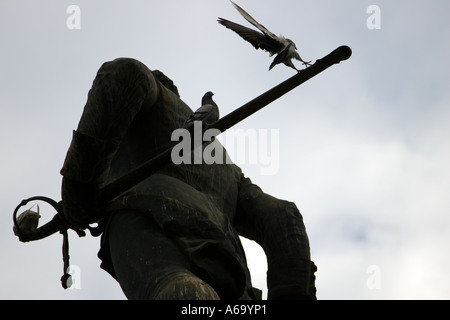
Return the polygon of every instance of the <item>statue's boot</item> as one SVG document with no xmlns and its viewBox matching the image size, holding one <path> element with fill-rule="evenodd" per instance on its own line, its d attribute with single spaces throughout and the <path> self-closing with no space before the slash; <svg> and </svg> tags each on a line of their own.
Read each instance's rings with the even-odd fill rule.
<svg viewBox="0 0 450 320">
<path fill-rule="evenodd" d="M 213 288 L 201 279 L 190 273 L 178 272 L 180 273 L 173 274 L 159 286 L 158 292 L 154 296 L 156 300 L 219 300 L 220 298 Z"/>
</svg>

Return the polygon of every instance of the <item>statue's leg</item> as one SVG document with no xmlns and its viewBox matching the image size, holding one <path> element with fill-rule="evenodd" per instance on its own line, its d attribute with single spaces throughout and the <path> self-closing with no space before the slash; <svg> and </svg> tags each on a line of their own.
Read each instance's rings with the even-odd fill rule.
<svg viewBox="0 0 450 320">
<path fill-rule="evenodd" d="M 115 213 L 112 217 L 107 233 L 110 256 L 116 278 L 128 299 L 156 299 L 177 300 L 188 299 L 193 300 L 220 299 L 214 289 L 191 272 L 192 268 L 189 261 L 180 249 L 160 229 L 149 215 L 144 213 L 123 211 Z"/>
<path fill-rule="evenodd" d="M 235 221 L 239 234 L 255 241 L 261 245 L 267 257 L 268 265 L 267 279 L 268 291 L 268 299 L 316 299 L 315 274 L 317 268 L 311 260 L 309 241 L 301 213 L 294 203 L 276 198 L 265 193 L 256 185 L 252 183 L 250 179 L 246 178 L 241 183 L 240 199 Z"/>
<path fill-rule="evenodd" d="M 220 299 L 218 295 L 211 286 L 190 272 L 179 272 L 174 274 L 170 274 L 158 287 L 155 291 L 154 299 L 159 300 L 218 300 Z"/>
</svg>

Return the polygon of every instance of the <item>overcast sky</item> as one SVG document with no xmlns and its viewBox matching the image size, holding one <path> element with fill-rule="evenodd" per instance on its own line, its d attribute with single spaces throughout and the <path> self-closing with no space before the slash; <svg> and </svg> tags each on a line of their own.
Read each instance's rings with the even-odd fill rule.
<svg viewBox="0 0 450 320">
<path fill-rule="evenodd" d="M 312 259 L 318 267 L 316 286 L 318 299 L 450 299 L 450 261 L 448 246 L 450 238 L 450 121 L 449 64 L 450 2 L 442 0 L 357 1 L 235 0 L 250 14 L 275 34 L 282 34 L 295 41 L 302 57 L 313 62 L 343 44 L 352 47 L 353 55 L 349 60 L 334 66 L 241 123 L 236 128 L 277 133 L 279 140 L 269 148 L 280 151 L 271 159 L 279 166 L 271 175 L 261 175 L 262 162 L 240 164 L 244 172 L 267 193 L 296 203 L 302 213 L 310 239 Z M 0 299 L 125 299 L 118 283 L 100 268 L 97 256 L 100 238 L 80 238 L 70 232 L 71 263 L 79 269 L 79 288 L 63 291 L 59 280 L 62 274 L 61 236 L 57 234 L 37 242 L 21 244 L 12 232 L 12 212 L 21 199 L 42 194 L 60 201 L 61 167 L 95 75 L 102 63 L 118 57 L 134 57 L 153 69 L 160 69 L 175 82 L 184 101 L 196 110 L 205 91 L 213 91 L 223 116 L 291 76 L 296 71 L 280 65 L 267 72 L 272 60 L 266 52 L 258 51 L 231 31 L 215 22 L 221 17 L 249 26 L 228 0 L 106 1 L 43 1 L 1 0 L 0 5 L 0 182 Z M 266 264 L 264 254 L 258 246 L 246 241 L 245 245 L 254 285 L 267 292 L 265 281 Z M 73 3 L 80 8 L 80 29 L 69 29 L 67 8 Z M 48 221 L 54 214 L 51 208 L 41 205 L 42 220 Z M 367 12 L 369 5 L 378 5 L 381 20 L 372 20 L 373 11 Z M 367 19 L 381 29 L 368 28 Z"/>
</svg>

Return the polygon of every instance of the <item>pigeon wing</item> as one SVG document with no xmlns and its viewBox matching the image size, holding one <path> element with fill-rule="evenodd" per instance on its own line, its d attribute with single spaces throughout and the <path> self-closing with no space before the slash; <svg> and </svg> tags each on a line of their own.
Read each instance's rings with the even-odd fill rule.
<svg viewBox="0 0 450 320">
<path fill-rule="evenodd" d="M 219 119 L 219 114 L 217 106 L 215 106 L 211 104 L 207 104 L 202 106 L 197 110 L 186 120 L 185 125 L 191 123 L 189 122 L 198 121 L 203 121 L 206 123 L 211 123 Z"/>
<path fill-rule="evenodd" d="M 246 20 L 257 28 L 267 36 L 280 43 L 284 46 L 288 44 L 287 43 L 285 39 L 277 36 L 271 32 L 269 30 L 259 23 L 243 9 L 235 3 L 231 1 L 233 5 Z"/>
<path fill-rule="evenodd" d="M 222 18 L 219 18 L 218 21 L 221 24 L 235 32 L 239 35 L 244 39 L 250 43 L 257 49 L 262 49 L 274 54 L 278 53 L 283 47 L 283 43 L 258 31 L 254 30 L 238 24 Z"/>
<path fill-rule="evenodd" d="M 208 125 L 213 123 L 219 119 L 219 111 L 217 106 L 215 105 L 210 105 L 211 107 L 208 113 L 203 117 L 202 121 L 206 124 L 208 124 Z"/>
</svg>

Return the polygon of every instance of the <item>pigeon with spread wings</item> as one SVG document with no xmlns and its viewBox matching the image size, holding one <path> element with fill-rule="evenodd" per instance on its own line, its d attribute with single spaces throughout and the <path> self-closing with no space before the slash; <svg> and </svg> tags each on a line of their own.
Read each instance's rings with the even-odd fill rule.
<svg viewBox="0 0 450 320">
<path fill-rule="evenodd" d="M 277 64 L 283 63 L 299 72 L 301 71 L 294 66 L 292 59 L 294 58 L 302 62 L 305 66 L 309 66 L 311 61 L 307 62 L 302 59 L 296 50 L 298 49 L 293 41 L 282 36 L 277 36 L 271 32 L 259 23 L 244 10 L 235 3 L 231 1 L 234 6 L 245 19 L 261 31 L 261 32 L 248 28 L 225 19 L 219 17 L 218 22 L 228 28 L 234 31 L 244 39 L 249 42 L 257 49 L 262 49 L 270 52 L 270 56 L 277 54 L 269 68 L 270 71 Z"/>
</svg>

